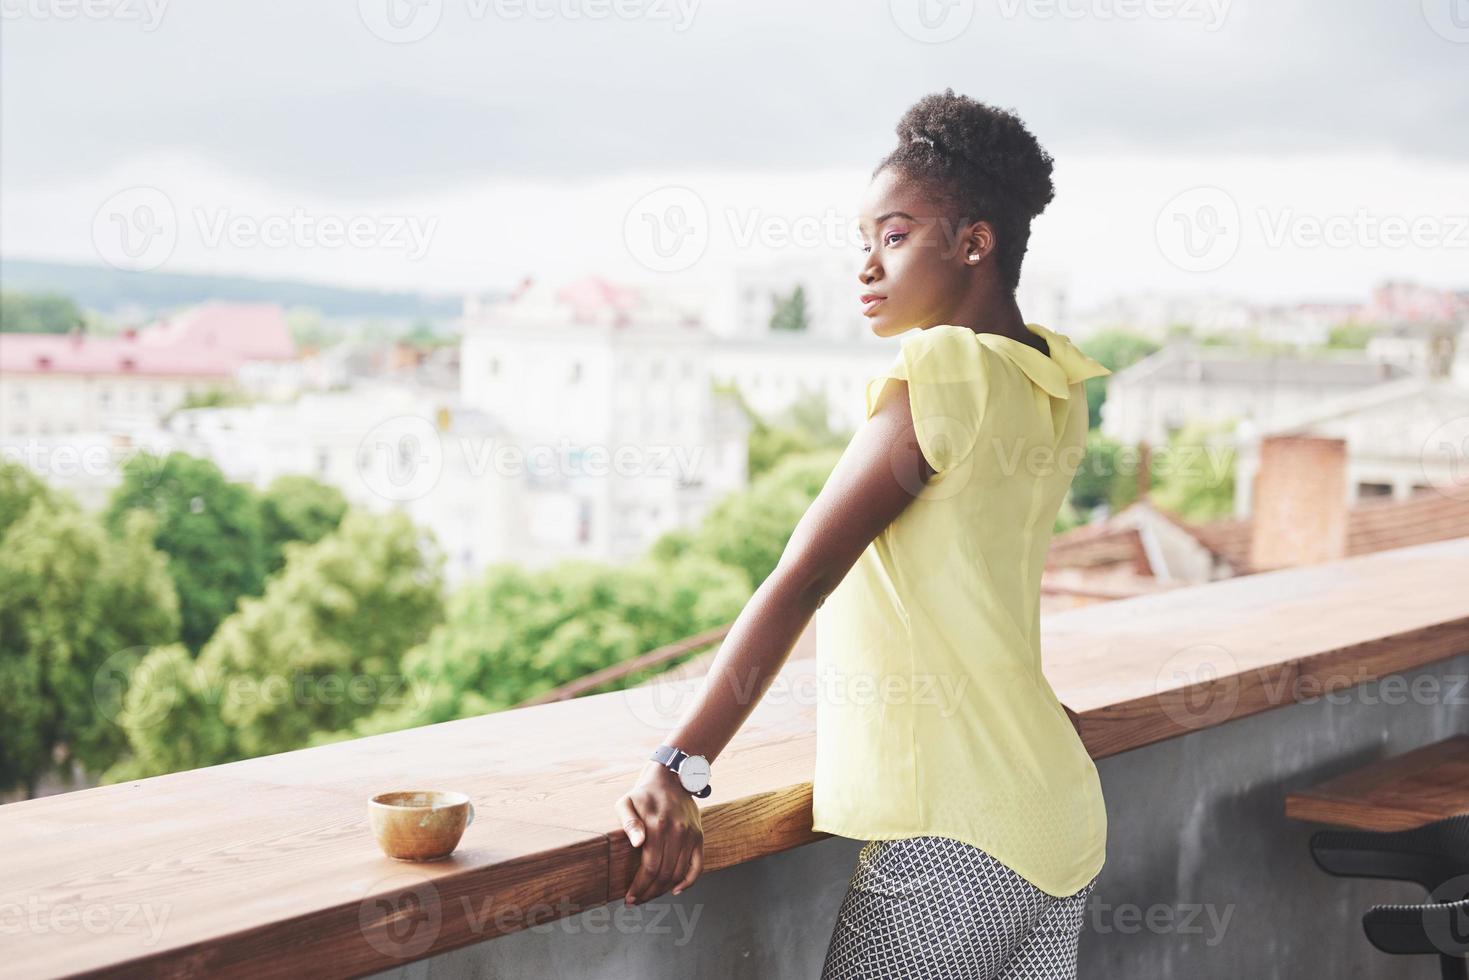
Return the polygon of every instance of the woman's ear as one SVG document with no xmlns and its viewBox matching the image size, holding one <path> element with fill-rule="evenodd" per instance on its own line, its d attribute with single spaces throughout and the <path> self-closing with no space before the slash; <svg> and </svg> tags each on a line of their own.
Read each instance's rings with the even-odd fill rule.
<svg viewBox="0 0 1469 980">
<path fill-rule="evenodd" d="M 961 253 L 963 261 L 969 265 L 978 265 L 993 252 L 996 244 L 996 235 L 993 227 L 988 221 L 980 221 L 973 224 L 962 238 L 963 248 Z"/>
</svg>

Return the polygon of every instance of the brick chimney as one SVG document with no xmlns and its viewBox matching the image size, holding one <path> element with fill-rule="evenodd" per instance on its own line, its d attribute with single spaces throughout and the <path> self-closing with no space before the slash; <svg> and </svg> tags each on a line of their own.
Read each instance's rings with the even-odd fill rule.
<svg viewBox="0 0 1469 980">
<path fill-rule="evenodd" d="M 1259 451 L 1259 467 L 1254 479 L 1251 566 L 1258 571 L 1312 564 L 1345 557 L 1347 512 L 1347 456 L 1345 439 L 1297 435 L 1281 435 L 1262 438 Z"/>
</svg>

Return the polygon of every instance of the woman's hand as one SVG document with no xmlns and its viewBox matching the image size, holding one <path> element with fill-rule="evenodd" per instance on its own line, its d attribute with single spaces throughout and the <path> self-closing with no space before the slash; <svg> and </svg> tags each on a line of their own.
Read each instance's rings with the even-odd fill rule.
<svg viewBox="0 0 1469 980">
<path fill-rule="evenodd" d="M 694 882 L 702 870 L 703 833 L 700 810 L 694 798 L 680 783 L 676 774 L 659 763 L 650 761 L 633 789 L 617 800 L 616 809 L 630 843 L 642 850 L 640 866 L 625 897 L 625 905 L 637 904 L 663 894 L 672 886 L 675 896 Z"/>
</svg>

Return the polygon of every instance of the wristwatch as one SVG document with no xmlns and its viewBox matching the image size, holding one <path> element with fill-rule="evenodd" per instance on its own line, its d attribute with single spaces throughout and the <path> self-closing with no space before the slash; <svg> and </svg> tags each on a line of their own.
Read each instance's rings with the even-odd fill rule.
<svg viewBox="0 0 1469 980">
<path fill-rule="evenodd" d="M 706 798 L 713 790 L 710 784 L 711 768 L 707 759 L 701 755 L 690 755 L 673 746 L 662 744 L 653 752 L 651 759 L 671 770 L 678 776 L 682 786 L 696 798 Z"/>
</svg>

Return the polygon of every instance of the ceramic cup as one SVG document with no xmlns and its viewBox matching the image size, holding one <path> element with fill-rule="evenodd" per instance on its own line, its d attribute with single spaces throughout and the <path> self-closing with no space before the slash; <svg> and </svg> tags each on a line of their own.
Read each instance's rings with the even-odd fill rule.
<svg viewBox="0 0 1469 980">
<path fill-rule="evenodd" d="M 451 791 L 415 790 L 382 793 L 369 800 L 369 812 L 373 832 L 381 849 L 390 857 L 408 861 L 431 861 L 448 857 L 456 847 L 465 829 L 474 820 L 474 808 L 467 794 Z"/>
</svg>

